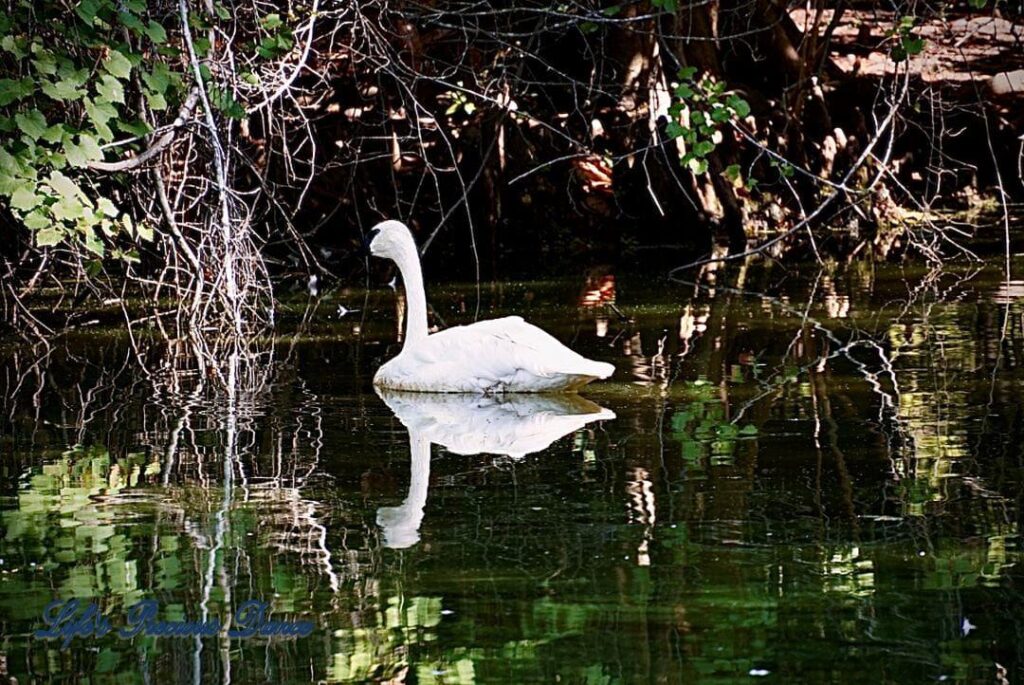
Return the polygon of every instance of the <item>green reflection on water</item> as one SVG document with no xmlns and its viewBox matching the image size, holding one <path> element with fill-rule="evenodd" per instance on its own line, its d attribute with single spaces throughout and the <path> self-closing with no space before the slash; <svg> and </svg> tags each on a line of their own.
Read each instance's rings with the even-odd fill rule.
<svg viewBox="0 0 1024 685">
<path fill-rule="evenodd" d="M 589 355 L 616 363 L 614 382 L 592 386 L 585 395 L 617 415 L 550 438 L 550 445 L 522 458 L 473 453 L 449 431 L 471 431 L 484 408 L 432 405 L 392 410 L 367 387 L 373 368 L 395 349 L 393 294 L 345 292 L 286 308 L 297 334 L 277 337 L 262 380 L 229 403 L 215 385 L 187 369 L 146 380 L 126 362 L 127 342 L 115 335 L 70 337 L 44 357 L 22 350 L 5 362 L 0 575 L 3 675 L 19 679 L 106 682 L 537 682 L 626 683 L 641 681 L 774 682 L 1016 682 L 1021 676 L 1020 550 L 1022 305 L 991 272 L 899 273 L 853 266 L 803 282 L 745 270 L 694 286 L 619 283 L 615 305 L 576 306 L 594 286 L 572 282 L 509 284 L 483 292 L 483 314 L 522 313 Z M 246 598 L 264 599 L 280 620 L 312 619 L 318 631 L 302 640 L 77 640 L 68 651 L 30 637 L 46 604 L 58 597 L 92 599 L 115 620 L 139 598 L 158 599 L 165 620 L 228 615 Z M 449 325 L 471 319 L 475 289 L 453 288 L 431 295 Z M 417 433 L 441 411 L 453 412 L 448 432 Z M 510 421 L 558 411 L 534 406 Z M 337 304 L 365 312 L 338 317 Z"/>
</svg>

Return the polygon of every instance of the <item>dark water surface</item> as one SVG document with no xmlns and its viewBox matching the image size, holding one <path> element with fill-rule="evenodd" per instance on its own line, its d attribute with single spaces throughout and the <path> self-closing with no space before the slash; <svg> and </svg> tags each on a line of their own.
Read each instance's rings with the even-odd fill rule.
<svg viewBox="0 0 1024 685">
<path fill-rule="evenodd" d="M 432 289 L 430 299 L 447 325 L 504 313 L 520 313 L 584 353 L 617 365 L 614 380 L 589 387 L 584 400 L 377 397 L 369 383 L 379 362 L 397 351 L 393 292 L 337 292 L 287 305 L 276 337 L 231 393 L 136 330 L 136 343 L 158 372 L 148 379 L 132 360 L 132 346 L 123 333 L 85 330 L 60 338 L 49 350 L 8 345 L 2 349 L 0 440 L 0 682 L 227 682 L 612 683 L 654 682 L 1015 683 L 1024 680 L 1021 539 L 1024 283 L 1003 283 L 1000 268 L 923 269 L 857 264 L 803 278 L 776 268 L 729 269 L 687 286 L 601 273 L 553 282 Z M 314 634 L 301 639 L 76 638 L 69 647 L 32 637 L 45 606 L 55 598 L 94 601 L 116 626 L 134 602 L 155 598 L 165 621 L 229 616 L 247 598 L 269 601 L 277 621 L 314 621 Z"/>
</svg>

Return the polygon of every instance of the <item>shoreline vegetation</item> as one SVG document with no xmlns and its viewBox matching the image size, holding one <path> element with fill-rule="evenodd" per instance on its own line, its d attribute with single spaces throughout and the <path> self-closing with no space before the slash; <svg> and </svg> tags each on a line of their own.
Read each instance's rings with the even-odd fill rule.
<svg viewBox="0 0 1024 685">
<path fill-rule="evenodd" d="M 326 6 L 315 0 L 287 5 L 86 0 L 15 4 L 0 19 L 0 190 L 2 317 L 8 328 L 33 340 L 75 323 L 37 305 L 54 291 L 74 311 L 111 302 L 128 318 L 152 317 L 165 338 L 193 340 L 199 355 L 228 357 L 274 321 L 276 301 L 288 288 L 362 285 L 367 266 L 355 252 L 365 230 L 382 218 L 403 218 L 415 232 L 428 269 L 442 265 L 447 278 L 481 282 L 509 277 L 513 268 L 576 257 L 593 262 L 661 263 L 672 278 L 693 278 L 706 266 L 765 257 L 787 262 L 913 257 L 932 264 L 967 256 L 993 235 L 1008 258 L 1020 209 L 1024 153 L 1024 17 L 1020 3 L 814 2 L 797 6 L 763 0 L 685 4 L 679 0 L 550 3 L 378 2 Z M 992 217 L 992 232 L 967 217 L 974 211 Z"/>
</svg>

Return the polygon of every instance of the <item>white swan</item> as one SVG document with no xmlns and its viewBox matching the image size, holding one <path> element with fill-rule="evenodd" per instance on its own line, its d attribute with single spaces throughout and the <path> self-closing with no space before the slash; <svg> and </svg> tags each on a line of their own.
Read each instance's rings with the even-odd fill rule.
<svg viewBox="0 0 1024 685">
<path fill-rule="evenodd" d="M 506 395 L 501 397 L 460 394 L 432 394 L 401 392 L 377 389 L 379 395 L 409 432 L 411 464 L 411 477 L 408 495 L 400 506 L 378 508 L 377 521 L 382 530 L 385 546 L 398 549 L 417 544 L 427 498 L 430 472 L 430 445 L 436 443 L 457 454 L 468 455 L 483 453 L 505 455 L 517 458 L 546 449 L 556 440 L 581 428 L 593 421 L 615 419 L 615 413 L 575 395 Z"/>
<path fill-rule="evenodd" d="M 470 393 L 534 393 L 573 392 L 593 380 L 606 378 L 614 372 L 614 366 L 608 363 L 592 361 L 569 349 L 548 333 L 516 316 L 483 321 L 447 329 L 431 335 L 428 331 L 426 301 L 419 257 L 415 242 L 408 228 L 399 221 L 385 221 L 376 225 L 369 233 L 369 250 L 372 255 L 393 260 L 399 268 L 407 296 L 406 334 L 402 350 L 397 356 L 381 366 L 374 378 L 374 386 L 395 390 L 419 392 Z"/>
</svg>

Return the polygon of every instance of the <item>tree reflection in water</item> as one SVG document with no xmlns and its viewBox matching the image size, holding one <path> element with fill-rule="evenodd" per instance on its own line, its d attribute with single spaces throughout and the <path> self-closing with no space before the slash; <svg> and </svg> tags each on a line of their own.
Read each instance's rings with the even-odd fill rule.
<svg viewBox="0 0 1024 685">
<path fill-rule="evenodd" d="M 330 296 L 290 311 L 297 332 L 277 338 L 257 363 L 239 369 L 234 392 L 166 347 L 138 338 L 139 351 L 159 373 L 139 374 L 129 342 L 113 333 L 67 335 L 43 350 L 9 346 L 2 363 L 4 469 L 0 581 L 6 675 L 25 681 L 62 676 L 68 680 L 278 681 L 595 682 L 714 679 L 730 682 L 766 672 L 785 681 L 872 682 L 940 678 L 966 682 L 1021 678 L 1019 594 L 1022 305 L 1018 290 L 992 271 L 898 272 L 854 263 L 800 284 L 765 267 L 720 268 L 689 284 L 629 283 L 603 272 L 581 292 L 577 282 L 502 286 L 480 314 L 526 313 L 587 354 L 616 362 L 627 381 L 593 386 L 585 399 L 377 398 L 368 380 L 394 340 L 392 294 L 369 292 L 360 316 L 334 317 Z M 68 652 L 29 637 L 45 604 L 56 596 L 93 599 L 115 617 L 139 598 L 158 598 L 165 619 L 228 614 L 246 598 L 265 599 L 280 620 L 311 619 L 319 626 L 313 637 L 297 641 L 157 640 L 76 642 Z M 466 291 L 454 289 L 433 301 L 459 303 Z"/>
</svg>

